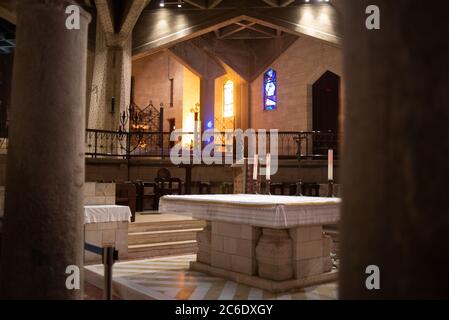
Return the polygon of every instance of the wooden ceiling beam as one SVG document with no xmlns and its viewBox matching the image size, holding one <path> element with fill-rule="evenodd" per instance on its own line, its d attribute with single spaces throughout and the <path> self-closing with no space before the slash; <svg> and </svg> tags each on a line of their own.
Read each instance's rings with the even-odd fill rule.
<svg viewBox="0 0 449 320">
<path fill-rule="evenodd" d="M 276 0 L 264 0 L 262 1 L 269 5 L 273 7 L 279 7 L 279 2 Z"/>
<path fill-rule="evenodd" d="M 271 33 L 261 30 L 255 27 L 256 23 L 254 22 L 253 22 L 247 25 L 241 24 L 242 23 L 237 23 L 237 24 L 245 27 L 246 28 L 254 31 L 265 35 L 269 37 L 273 37 L 276 35 Z M 278 29 L 273 29 L 276 30 Z"/>
<path fill-rule="evenodd" d="M 286 7 L 295 2 L 295 0 L 279 0 L 280 6 L 282 7 Z"/>
<path fill-rule="evenodd" d="M 208 8 L 211 9 L 212 9 L 219 5 L 223 0 L 208 0 Z"/>
<path fill-rule="evenodd" d="M 240 23 L 236 23 L 236 25 L 240 26 L 233 30 L 229 31 L 225 33 L 222 32 L 220 37 L 218 38 L 221 39 L 226 38 L 236 33 L 244 30 L 252 26 L 252 25 L 256 25 L 253 22 L 248 25 L 247 25 Z"/>
</svg>

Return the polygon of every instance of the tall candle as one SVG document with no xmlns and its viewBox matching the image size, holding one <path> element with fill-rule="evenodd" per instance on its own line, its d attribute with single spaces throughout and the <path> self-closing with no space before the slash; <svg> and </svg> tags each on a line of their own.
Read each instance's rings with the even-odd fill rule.
<svg viewBox="0 0 449 320">
<path fill-rule="evenodd" d="M 253 180 L 257 180 L 258 178 L 258 155 L 256 154 L 254 155 L 253 166 Z"/>
<path fill-rule="evenodd" d="M 266 156 L 266 180 L 270 180 L 271 178 L 271 156 L 269 152 Z"/>
<path fill-rule="evenodd" d="M 328 152 L 328 180 L 333 180 L 333 149 L 329 149 Z"/>
</svg>

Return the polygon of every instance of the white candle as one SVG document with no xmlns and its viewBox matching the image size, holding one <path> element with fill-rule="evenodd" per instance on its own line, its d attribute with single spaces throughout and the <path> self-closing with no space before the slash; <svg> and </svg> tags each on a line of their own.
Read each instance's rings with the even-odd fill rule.
<svg viewBox="0 0 449 320">
<path fill-rule="evenodd" d="M 328 180 L 333 180 L 333 149 L 329 149 L 328 152 Z"/>
<path fill-rule="evenodd" d="M 257 180 L 258 178 L 258 155 L 256 154 L 254 155 L 253 166 L 253 180 Z"/>
<path fill-rule="evenodd" d="M 266 156 L 266 180 L 270 180 L 271 178 L 271 156 L 269 152 Z"/>
</svg>

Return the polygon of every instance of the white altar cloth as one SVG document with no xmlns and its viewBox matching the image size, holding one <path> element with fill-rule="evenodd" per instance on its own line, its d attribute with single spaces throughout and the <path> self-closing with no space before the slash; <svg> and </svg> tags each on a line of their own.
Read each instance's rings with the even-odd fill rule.
<svg viewBox="0 0 449 320">
<path fill-rule="evenodd" d="M 303 225 L 318 225 L 335 223 L 339 221 L 341 199 L 337 198 L 303 197 L 289 196 L 243 194 L 229 195 L 223 195 L 179 195 L 165 196 L 160 199 L 159 212 L 174 212 L 178 214 L 183 214 L 190 215 L 194 218 L 212 221 L 220 221 L 241 224 L 248 224 L 253 226 L 273 228 L 290 228 Z"/>
<path fill-rule="evenodd" d="M 129 207 L 125 206 L 111 205 L 88 205 L 84 207 L 85 219 L 85 223 L 99 223 L 114 222 L 129 221 L 131 216 L 131 212 Z"/>
</svg>

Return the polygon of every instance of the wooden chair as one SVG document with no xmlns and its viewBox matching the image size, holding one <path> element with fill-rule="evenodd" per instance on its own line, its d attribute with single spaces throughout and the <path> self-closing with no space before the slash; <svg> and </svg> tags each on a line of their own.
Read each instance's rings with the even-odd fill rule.
<svg viewBox="0 0 449 320">
<path fill-rule="evenodd" d="M 224 181 L 220 187 L 221 189 L 221 193 L 224 194 L 232 194 L 233 192 L 233 184 L 231 183 L 225 182 Z"/>
<path fill-rule="evenodd" d="M 209 182 L 200 182 L 199 185 L 199 194 L 211 194 L 211 183 Z"/>
<path fill-rule="evenodd" d="M 143 210 L 143 181 L 137 180 L 139 181 L 134 181 L 132 182 L 134 185 L 136 189 L 136 212 L 142 212 Z"/>
<path fill-rule="evenodd" d="M 131 222 L 135 222 L 136 204 L 136 189 L 134 184 L 130 182 L 126 182 L 124 183 L 117 183 L 116 186 L 116 204 L 119 205 L 124 205 L 129 206 L 132 215 L 131 220 Z"/>
<path fill-rule="evenodd" d="M 319 191 L 320 187 L 318 183 L 305 183 L 303 182 L 301 186 L 301 192 L 303 196 L 308 196 L 319 197 Z M 290 184 L 289 187 L 289 194 L 292 196 L 296 195 L 297 188 L 297 184 Z"/>
<path fill-rule="evenodd" d="M 282 183 L 271 183 L 270 188 L 270 193 L 273 195 L 284 195 L 284 184 Z"/>
<path fill-rule="evenodd" d="M 143 182 L 142 185 L 142 209 L 143 211 L 148 210 L 157 210 L 157 204 L 156 206 L 157 198 L 157 193 L 156 188 L 157 190 L 157 184 L 154 182 Z M 151 203 L 151 205 L 150 209 L 144 204 L 148 201 L 152 202 Z"/>
<path fill-rule="evenodd" d="M 303 183 L 302 186 L 302 194 L 306 196 L 319 197 L 319 191 L 320 187 L 318 183 Z"/>
<path fill-rule="evenodd" d="M 155 199 L 154 210 L 158 210 L 160 198 L 166 195 L 178 195 L 182 194 L 182 180 L 178 178 L 156 178 L 155 181 L 156 186 L 155 191 Z"/>
</svg>

